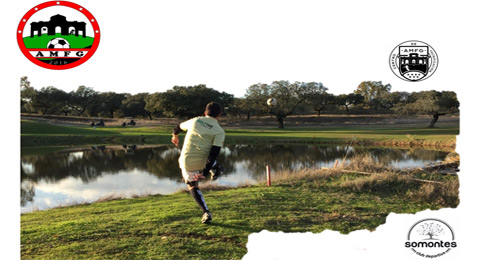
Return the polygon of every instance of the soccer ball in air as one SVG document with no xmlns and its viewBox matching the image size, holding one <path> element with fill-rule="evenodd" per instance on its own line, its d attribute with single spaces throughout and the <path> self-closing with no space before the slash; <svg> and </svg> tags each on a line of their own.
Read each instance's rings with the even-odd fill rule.
<svg viewBox="0 0 480 260">
<path fill-rule="evenodd" d="M 70 45 L 68 41 L 62 38 L 54 38 L 48 42 L 47 48 L 50 49 L 66 49 L 70 48 Z"/>
<path fill-rule="evenodd" d="M 277 102 L 278 101 L 274 98 L 269 98 L 267 101 L 267 105 L 270 106 L 275 106 Z"/>
</svg>

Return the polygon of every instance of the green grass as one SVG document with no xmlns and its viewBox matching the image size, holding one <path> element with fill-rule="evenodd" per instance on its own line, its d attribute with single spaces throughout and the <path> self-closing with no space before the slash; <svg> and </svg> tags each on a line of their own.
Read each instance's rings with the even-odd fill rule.
<svg viewBox="0 0 480 260">
<path fill-rule="evenodd" d="M 274 186 L 258 185 L 234 189 L 214 190 L 203 190 L 207 202 L 214 215 L 214 222 L 204 226 L 200 222 L 201 213 L 189 193 L 182 192 L 171 195 L 116 200 L 21 214 L 21 254 L 23 259 L 239 259 L 246 253 L 246 243 L 249 234 L 263 230 L 291 232 L 320 232 L 328 228 L 345 233 L 361 229 L 373 230 L 384 222 L 388 213 L 413 213 L 428 209 L 455 207 L 458 203 L 458 178 L 454 176 L 434 178 L 447 184 L 438 186 L 420 183 L 404 177 L 367 176 L 350 174 L 297 174 L 299 176 L 274 179 Z M 395 145 L 453 145 L 459 131 L 458 127 L 446 127 L 429 129 L 422 126 L 391 128 L 381 127 L 345 127 L 266 129 L 226 129 L 227 135 L 226 143 L 291 142 L 318 143 L 349 143 L 354 135 L 356 143 Z M 25 120 L 21 120 L 22 151 L 34 153 L 44 149 L 59 149 L 68 145 L 85 144 L 140 143 L 169 144 L 172 126 L 144 127 L 105 127 L 94 130 L 86 126 L 61 126 Z M 415 178 L 431 179 L 431 174 L 416 174 Z"/>
<path fill-rule="evenodd" d="M 21 215 L 21 259 L 240 259 L 246 252 L 246 243 L 249 234 L 263 230 L 290 232 L 320 232 L 327 229 L 335 230 L 345 233 L 362 229 L 372 230 L 384 223 L 389 213 L 413 213 L 427 209 L 437 209 L 445 207 L 456 207 L 458 200 L 451 205 L 446 205 L 438 200 L 418 201 L 417 195 L 422 186 L 414 182 L 405 182 L 402 189 L 391 189 L 392 181 L 377 182 L 375 187 L 360 192 L 342 183 L 357 179 L 368 178 L 358 174 L 323 174 L 314 172 L 295 177 L 274 179 L 272 187 L 261 185 L 233 189 L 202 191 L 214 216 L 213 223 L 206 225 L 200 223 L 201 213 L 189 193 L 185 192 L 162 196 L 158 195 L 132 199 L 125 199 L 74 206 L 30 213 Z M 403 179 L 393 179 L 397 187 Z"/>
<path fill-rule="evenodd" d="M 22 135 L 28 136 L 32 135 L 51 136 L 68 135 L 102 136 L 120 135 L 131 136 L 152 135 L 165 134 L 168 127 L 98 127 L 94 129 L 88 126 L 68 126 L 56 125 L 32 121 L 26 120 L 21 120 L 21 129 Z M 172 130 L 168 128 L 170 131 Z"/>
<path fill-rule="evenodd" d="M 376 145 L 405 145 L 442 146 L 451 147 L 455 144 L 456 136 L 459 132 L 459 127 L 430 128 L 420 127 L 400 127 L 396 128 L 374 127 L 347 127 L 328 127 L 273 129 L 226 129 L 226 144 L 267 142 L 284 143 L 298 142 L 303 143 L 337 143 L 349 144 L 355 135 L 355 144 Z M 95 130 L 87 126 L 62 126 L 25 120 L 21 120 L 21 126 L 22 146 L 72 145 L 91 144 L 132 143 L 159 144 L 169 144 L 173 126 L 143 127 L 99 127 Z"/>
<path fill-rule="evenodd" d="M 58 33 L 54 35 L 47 35 L 45 34 L 41 36 L 36 35 L 32 38 L 28 37 L 23 38 L 24 43 L 26 48 L 47 48 L 48 43 L 51 39 L 56 38 L 62 38 L 66 40 L 70 43 L 70 48 L 83 48 L 91 46 L 93 44 L 94 38 L 88 36 L 84 38 L 80 35 L 78 37 L 74 35 L 62 35 Z"/>
<path fill-rule="evenodd" d="M 265 138 L 288 139 L 294 138 L 299 139 L 312 139 L 312 141 L 333 140 L 350 140 L 354 135 L 357 140 L 396 141 L 411 141 L 415 140 L 436 141 L 450 141 L 455 139 L 455 135 L 459 134 L 459 129 L 454 127 L 442 128 L 423 128 L 419 127 L 397 128 L 368 127 L 335 127 L 327 128 L 297 128 L 282 130 L 274 129 L 230 130 L 228 132 L 228 136 L 234 138 L 251 137 L 255 136 Z"/>
<path fill-rule="evenodd" d="M 171 137 L 171 128 L 162 126 L 156 127 L 98 127 L 94 129 L 88 126 L 62 126 L 26 120 L 21 120 L 21 135 L 22 147 L 45 146 L 77 145 L 96 144 L 112 144 L 135 143 L 152 143 L 165 144 L 169 142 Z"/>
</svg>

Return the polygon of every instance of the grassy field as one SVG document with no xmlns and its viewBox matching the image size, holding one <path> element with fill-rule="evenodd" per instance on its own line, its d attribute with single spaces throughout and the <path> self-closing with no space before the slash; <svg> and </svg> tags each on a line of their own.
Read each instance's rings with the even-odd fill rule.
<svg viewBox="0 0 480 260">
<path fill-rule="evenodd" d="M 246 129 L 226 128 L 226 144 L 266 142 L 283 143 L 295 142 L 300 143 L 322 143 L 349 144 L 354 137 L 355 144 L 395 146 L 424 146 L 451 147 L 455 145 L 456 136 L 459 132 L 459 127 L 451 126 L 440 128 L 426 128 L 422 126 L 407 126 L 391 127 L 379 126 L 375 127 L 369 126 L 347 126 L 343 127 L 294 127 L 285 129 L 271 128 L 250 128 Z M 95 130 L 87 126 L 65 126 L 27 120 L 22 120 L 21 129 L 22 147 L 58 145 L 105 144 L 140 143 L 149 144 L 170 144 L 172 126 L 167 125 L 159 126 L 137 127 L 97 127 Z"/>
<path fill-rule="evenodd" d="M 78 37 L 74 35 L 62 35 L 58 33 L 54 35 L 47 35 L 45 34 L 41 36 L 36 35 L 32 38 L 26 36 L 23 40 L 26 48 L 46 48 L 50 40 L 54 38 L 62 38 L 68 41 L 70 45 L 70 48 L 84 48 L 92 45 L 94 40 L 95 39 L 91 37 L 87 37 L 83 38 L 80 34 Z"/>
<path fill-rule="evenodd" d="M 420 172 L 405 174 L 382 172 L 367 176 L 353 172 L 347 173 L 336 170 L 312 170 L 301 172 L 276 174 L 271 188 L 262 184 L 231 189 L 216 187 L 209 189 L 202 189 L 209 207 L 214 215 L 214 221 L 207 226 L 200 223 L 200 211 L 188 192 L 181 192 L 171 195 L 155 195 L 130 199 L 119 199 L 21 214 L 21 254 L 23 259 L 240 259 L 246 252 L 246 244 L 249 234 L 263 230 L 291 232 L 320 232 L 326 229 L 336 230 L 345 233 L 361 229 L 373 230 L 384 222 L 388 213 L 413 213 L 428 209 L 435 209 L 458 206 L 458 177 Z M 226 144 L 249 143 L 269 143 L 348 144 L 391 146 L 422 146 L 453 150 L 459 130 L 458 126 L 451 125 L 434 128 L 409 124 L 409 125 L 294 127 L 283 129 L 260 127 L 250 127 L 244 128 L 226 127 Z M 31 120 L 21 120 L 22 155 L 26 149 L 31 153 L 60 149 L 71 145 L 140 143 L 145 144 L 170 144 L 172 125 L 153 125 L 141 127 L 101 127 L 93 129 L 85 123 L 81 125 L 53 124 Z M 350 170 L 358 171 L 375 170 L 360 163 Z M 419 178 L 435 182 L 421 182 Z"/>
<path fill-rule="evenodd" d="M 98 127 L 94 129 L 88 126 L 68 126 L 56 125 L 40 122 L 25 120 L 21 120 L 21 135 L 22 147 L 37 146 L 74 145 L 95 144 L 111 144 L 134 143 L 155 143 L 164 144 L 169 142 L 171 137 L 171 127 L 130 127 L 126 128 L 120 127 Z"/>
<path fill-rule="evenodd" d="M 352 173 L 341 173 L 337 171 L 321 171 L 317 170 L 292 174 L 278 175 L 271 187 L 259 185 L 230 189 L 202 189 L 214 217 L 213 222 L 207 225 L 200 223 L 201 212 L 187 191 L 169 195 L 157 195 L 131 199 L 121 199 L 22 214 L 21 219 L 21 259 L 240 259 L 246 252 L 246 244 L 249 234 L 263 230 L 291 232 L 320 232 L 326 229 L 336 230 L 345 233 L 361 229 L 373 230 L 385 221 L 389 212 L 412 213 L 427 209 L 435 209 L 458 206 L 458 180 L 456 176 L 446 176 L 436 180 L 441 183 L 429 184 L 415 181 L 411 175 L 387 173 L 368 176 Z"/>
<path fill-rule="evenodd" d="M 359 143 L 375 145 L 397 145 L 401 146 L 406 145 L 441 146 L 450 146 L 455 144 L 455 137 L 458 133 L 458 128 L 454 128 L 432 129 L 416 127 L 392 128 L 378 127 L 374 128 L 370 127 L 358 127 L 312 127 L 308 128 L 276 129 L 271 129 L 227 130 L 227 136 L 235 142 L 239 143 L 251 141 L 253 139 L 260 138 L 266 142 L 298 142 L 321 143 L 351 143 L 353 138 L 354 144 Z"/>
</svg>

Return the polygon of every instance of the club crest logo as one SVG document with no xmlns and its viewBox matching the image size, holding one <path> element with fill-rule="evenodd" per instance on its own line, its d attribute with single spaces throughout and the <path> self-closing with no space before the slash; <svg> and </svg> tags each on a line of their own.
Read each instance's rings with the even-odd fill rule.
<svg viewBox="0 0 480 260">
<path fill-rule="evenodd" d="M 453 230 L 446 222 L 436 219 L 424 219 L 414 224 L 409 230 L 407 240 L 405 243 L 405 247 L 411 249 L 416 255 L 427 258 L 436 258 L 444 255 L 452 249 L 457 247 L 457 244 Z"/>
<path fill-rule="evenodd" d="M 438 57 L 434 49 L 429 45 L 420 41 L 408 41 L 400 44 L 391 52 L 389 61 L 391 70 L 400 78 L 407 81 L 419 81 L 424 80 L 433 75 L 438 65 Z"/>
<path fill-rule="evenodd" d="M 90 58 L 95 52 L 99 44 L 100 38 L 100 30 L 97 21 L 90 12 L 83 7 L 72 2 L 60 1 L 51 1 L 40 4 L 28 11 L 20 21 L 17 31 L 17 42 L 23 54 L 31 61 L 39 66 L 50 69 L 56 70 L 60 70 L 73 68 L 82 64 Z"/>
</svg>

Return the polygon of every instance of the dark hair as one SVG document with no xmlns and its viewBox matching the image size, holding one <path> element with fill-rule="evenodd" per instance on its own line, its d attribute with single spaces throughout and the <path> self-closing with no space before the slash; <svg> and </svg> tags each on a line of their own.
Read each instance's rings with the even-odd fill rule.
<svg viewBox="0 0 480 260">
<path fill-rule="evenodd" d="M 222 112 L 222 106 L 219 104 L 215 102 L 211 102 L 209 103 L 208 103 L 205 109 L 206 115 L 211 117 L 215 117 L 219 116 Z"/>
</svg>

